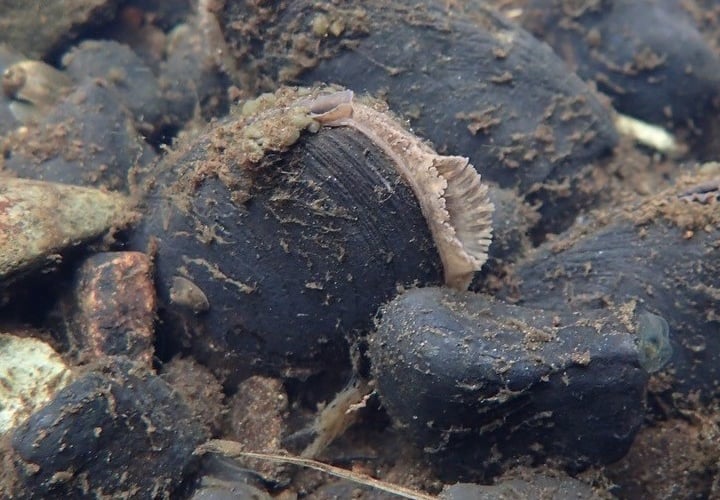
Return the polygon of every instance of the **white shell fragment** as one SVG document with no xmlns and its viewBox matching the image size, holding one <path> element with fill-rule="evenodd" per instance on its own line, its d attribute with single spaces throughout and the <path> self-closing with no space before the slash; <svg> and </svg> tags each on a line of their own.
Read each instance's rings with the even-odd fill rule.
<svg viewBox="0 0 720 500">
<path fill-rule="evenodd" d="M 467 289 L 475 272 L 486 262 L 488 249 L 492 238 L 492 213 L 494 208 L 489 199 L 487 186 L 481 183 L 480 176 L 465 157 L 439 155 L 420 139 L 408 131 L 388 114 L 353 100 L 353 92 L 347 90 L 317 97 L 309 106 L 312 117 L 322 125 L 334 127 L 346 126 L 356 129 L 377 144 L 392 160 L 399 173 L 414 191 L 430 229 L 443 265 L 446 286 L 461 290 Z"/>
<path fill-rule="evenodd" d="M 640 144 L 651 148 L 659 152 L 671 155 L 682 153 L 681 149 L 674 136 L 661 127 L 643 122 L 632 117 L 616 113 L 614 117 L 615 127 L 619 133 L 628 136 L 632 138 Z"/>
<path fill-rule="evenodd" d="M 0 333 L 0 436 L 13 429 L 46 403 L 61 389 L 71 381 L 71 372 L 56 352 L 46 342 L 30 337 L 21 337 Z"/>
</svg>

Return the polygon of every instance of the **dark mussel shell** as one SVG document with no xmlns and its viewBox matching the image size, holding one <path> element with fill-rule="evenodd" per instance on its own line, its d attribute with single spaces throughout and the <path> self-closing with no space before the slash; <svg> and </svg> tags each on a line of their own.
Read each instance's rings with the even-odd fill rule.
<svg viewBox="0 0 720 500">
<path fill-rule="evenodd" d="M 682 177 L 676 185 L 643 201 L 606 213 L 556 240 L 542 245 L 517 266 L 512 285 L 500 291 L 498 296 L 531 308 L 582 311 L 603 310 L 607 311 L 644 310 L 664 320 L 646 323 L 646 332 L 661 351 L 666 328 L 673 352 L 663 384 L 675 400 L 677 395 L 697 392 L 705 400 L 717 397 L 720 380 L 720 338 L 717 334 L 720 320 L 720 302 L 716 291 L 720 288 L 720 211 L 718 207 L 720 178 L 703 179 L 700 172 Z"/>
<path fill-rule="evenodd" d="M 686 126 L 695 131 L 706 131 L 716 113 L 707 111 L 716 108 L 720 81 L 720 57 L 700 32 L 691 13 L 690 3 L 679 0 L 609 0 L 572 4 L 555 0 L 531 0 L 524 10 L 523 25 L 549 44 L 582 78 L 595 82 L 599 90 L 610 96 L 616 109 L 621 112 L 649 122 L 673 127 Z"/>
<path fill-rule="evenodd" d="M 372 139 L 349 126 L 321 127 L 301 104 L 311 98 L 288 88 L 260 98 L 226 121 L 215 125 L 173 154 L 161 166 L 147 201 L 149 214 L 132 237 L 131 246 L 154 252 L 162 321 L 161 341 L 182 345 L 229 382 L 260 372 L 300 376 L 335 367 L 349 367 L 348 336 L 370 328 L 378 306 L 392 297 L 400 286 L 439 284 L 444 277 L 440 258 L 415 194 L 394 168 L 393 159 Z"/>
<path fill-rule="evenodd" d="M 520 194 L 542 202 L 545 231 L 557 232 L 571 222 L 577 207 L 591 205 L 601 189 L 592 178 L 592 170 L 602 169 L 602 159 L 609 156 L 618 139 L 608 109 L 549 47 L 483 4 L 471 16 L 455 16 L 444 1 L 407 2 L 321 2 L 305 0 L 292 2 L 227 2 L 219 15 L 229 45 L 235 50 L 239 69 L 250 75 L 263 75 L 252 82 L 262 88 L 269 80 L 308 85 L 327 80 L 386 99 L 392 109 L 408 119 L 416 133 L 432 141 L 439 151 L 469 156 L 474 165 L 481 166 L 483 178 L 504 187 L 517 188 Z"/>
<path fill-rule="evenodd" d="M 391 417 L 423 451 L 445 481 L 489 479 L 518 463 L 538 463 L 550 459 L 575 471 L 592 464 L 613 462 L 624 455 L 643 420 L 645 391 L 648 375 L 641 365 L 639 351 L 633 336 L 620 320 L 603 313 L 581 313 L 534 309 L 501 303 L 483 295 L 431 287 L 406 291 L 382 308 L 377 330 L 369 338 L 369 350 L 381 400 Z"/>
</svg>

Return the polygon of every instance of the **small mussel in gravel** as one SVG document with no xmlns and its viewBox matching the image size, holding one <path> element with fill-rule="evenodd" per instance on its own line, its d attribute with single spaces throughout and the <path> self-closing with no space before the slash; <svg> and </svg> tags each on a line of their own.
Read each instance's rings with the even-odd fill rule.
<svg viewBox="0 0 720 500">
<path fill-rule="evenodd" d="M 255 372 L 303 375 L 348 364 L 347 336 L 370 328 L 378 306 L 393 296 L 398 287 L 444 283 L 464 289 L 485 261 L 490 240 L 492 205 L 476 171 L 466 158 L 438 155 L 395 120 L 381 103 L 353 98 L 352 92 L 285 88 L 247 103 L 227 120 L 214 125 L 189 144 L 181 144 L 150 177 L 151 190 L 147 198 L 147 216 L 132 237 L 131 247 L 154 253 L 163 330 L 160 341 L 185 347 L 225 379 L 237 381 Z"/>
<path fill-rule="evenodd" d="M 569 207 L 588 206 L 601 189 L 591 174 L 604 169 L 602 158 L 607 158 L 618 140 L 607 108 L 549 47 L 482 4 L 473 17 L 457 15 L 447 2 L 424 0 L 419 2 L 399 1 L 339 2 L 302 0 L 293 2 L 228 2 L 218 14 L 228 43 L 238 62 L 238 69 L 257 76 L 255 85 L 262 88 L 268 80 L 310 85 L 320 81 L 330 81 L 386 99 L 392 109 L 410 121 L 415 133 L 432 141 L 439 151 L 468 155 L 473 165 L 482 165 L 483 177 L 504 187 L 516 187 L 520 194 L 543 202 L 541 211 L 551 219 L 546 225 L 564 227 L 575 212 Z"/>
<path fill-rule="evenodd" d="M 575 471 L 592 464 L 608 463 L 620 458 L 627 450 L 643 420 L 645 391 L 648 374 L 640 364 L 639 350 L 630 329 L 637 317 L 617 318 L 602 312 L 593 314 L 534 309 L 506 304 L 482 295 L 431 287 L 406 291 L 381 309 L 377 331 L 369 337 L 369 352 L 380 398 L 391 417 L 424 452 L 443 480 L 487 480 L 519 463 L 530 464 L 551 460 Z"/>
<path fill-rule="evenodd" d="M 547 242 L 531 253 L 515 268 L 513 276 L 498 296 L 528 307 L 541 309 L 583 311 L 602 310 L 606 311 L 643 310 L 647 315 L 637 324 L 637 332 L 649 372 L 664 368 L 663 385 L 668 396 L 676 400 L 679 394 L 697 393 L 705 400 L 717 398 L 720 379 L 720 303 L 718 292 L 720 285 L 720 178 L 717 164 L 707 164 L 693 174 L 682 176 L 674 186 L 641 201 L 629 202 L 626 207 L 602 213 L 554 241 Z"/>
</svg>

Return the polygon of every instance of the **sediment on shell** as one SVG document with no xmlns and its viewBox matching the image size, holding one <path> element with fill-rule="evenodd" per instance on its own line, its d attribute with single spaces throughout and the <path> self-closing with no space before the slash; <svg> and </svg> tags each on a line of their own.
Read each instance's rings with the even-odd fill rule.
<svg viewBox="0 0 720 500">
<path fill-rule="evenodd" d="M 395 169 L 412 189 L 429 227 L 442 262 L 446 285 L 461 290 L 467 289 L 475 272 L 486 262 L 492 235 L 492 219 L 493 205 L 489 198 L 488 189 L 466 157 L 440 155 L 391 116 L 382 103 L 364 104 L 355 100 L 352 90 L 337 90 L 333 87 L 308 89 L 283 87 L 274 94 L 265 94 L 254 100 L 246 102 L 239 110 L 240 120 L 223 125 L 215 131 L 209 147 L 209 162 L 214 171 L 198 170 L 189 180 L 188 186 L 195 186 L 198 178 L 210 174 L 215 175 L 234 190 L 237 201 L 248 201 L 257 165 L 269 153 L 286 151 L 298 140 L 303 132 L 316 132 L 320 126 L 351 128 L 360 132 L 378 146 L 389 158 Z M 233 171 L 228 165 L 233 163 L 241 166 L 242 172 Z M 224 139 L 237 134 L 241 138 L 230 142 Z"/>
<path fill-rule="evenodd" d="M 128 248 L 154 252 L 161 327 L 158 336 L 167 340 L 168 351 L 189 353 L 208 367 L 229 387 L 256 373 L 287 377 L 305 377 L 321 371 L 343 370 L 350 365 L 347 340 L 369 330 L 378 307 L 402 289 L 443 283 L 442 263 L 428 223 L 410 184 L 401 176 L 391 155 L 374 139 L 349 126 L 323 126 L 311 109 L 314 100 L 337 89 L 325 87 L 299 89 L 286 87 L 243 104 L 225 120 L 213 124 L 186 143 L 182 143 L 149 175 L 146 216 L 129 237 Z M 177 282 L 192 283 L 193 297 L 184 297 Z M 437 180 L 445 190 L 447 181 L 438 175 Z"/>
</svg>

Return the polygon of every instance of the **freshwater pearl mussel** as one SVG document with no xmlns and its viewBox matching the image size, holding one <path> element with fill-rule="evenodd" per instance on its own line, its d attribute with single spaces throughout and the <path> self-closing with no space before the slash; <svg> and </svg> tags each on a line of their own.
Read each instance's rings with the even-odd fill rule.
<svg viewBox="0 0 720 500">
<path fill-rule="evenodd" d="M 106 495 L 190 495 L 205 474 L 196 496 L 222 494 L 208 478 L 219 473 L 192 454 L 199 444 L 213 437 L 236 440 L 251 451 L 288 452 L 331 462 L 369 450 L 375 470 L 413 465 L 410 445 L 418 452 L 426 492 L 458 479 L 488 482 L 515 465 L 545 462 L 576 472 L 623 456 L 636 434 L 652 435 L 655 418 L 690 450 L 717 426 L 696 427 L 697 409 L 717 394 L 717 180 L 696 173 L 678 182 L 675 175 L 691 166 L 665 160 L 668 148 L 657 147 L 652 157 L 617 136 L 613 109 L 565 66 L 582 43 L 611 66 L 625 53 L 653 66 L 615 68 L 607 84 L 622 83 L 625 94 L 610 95 L 619 109 L 624 97 L 649 108 L 659 120 L 626 106 L 624 112 L 671 128 L 687 122 L 707 132 L 705 106 L 715 94 L 716 56 L 696 33 L 679 45 L 673 35 L 698 31 L 679 16 L 662 30 L 635 30 L 629 39 L 649 44 L 640 52 L 610 53 L 614 26 L 643 21 L 642 15 L 617 16 L 618 12 L 642 12 L 645 2 L 521 2 L 565 14 L 552 30 L 569 30 L 571 36 L 552 50 L 481 2 L 280 2 L 236 1 L 179 6 L 174 2 L 131 2 L 121 16 L 161 37 L 149 48 L 110 35 L 106 41 L 83 41 L 44 55 L 25 53 L 60 66 L 52 72 L 34 62 L 15 67 L 38 71 L 35 90 L 8 78 L 2 108 L 33 111 L 1 121 L 8 131 L 23 123 L 4 144 L 2 169 L 10 175 L 101 188 L 91 192 L 68 192 L 64 202 L 77 204 L 82 194 L 106 200 L 110 211 L 128 212 L 131 200 L 107 195 L 106 189 L 141 194 L 143 219 L 135 228 L 116 233 L 123 218 L 110 218 L 93 231 L 66 238 L 49 224 L 41 229 L 61 238 L 29 260 L 10 262 L 12 285 L 1 290 L 16 303 L 26 286 L 35 311 L 34 278 L 68 284 L 53 312 L 32 322 L 52 329 L 72 377 L 48 391 L 49 403 L 0 441 L 7 477 L 16 471 L 17 492 L 70 497 L 101 491 Z M 259 496 L 270 483 L 293 493 L 295 472 L 273 470 L 244 462 Z M 676 457 L 662 440 L 645 439 L 643 450 Z M 236 493 L 243 473 L 214 478 Z M 627 474 L 612 479 L 622 485 L 651 474 Z M 36 375 L 24 393 L 53 383 Z M 647 198 L 627 196 L 637 177 Z M 525 23 L 531 10 L 514 9 L 512 19 Z M 292 88 L 333 81 L 347 87 Z M 718 463 L 711 446 L 700 464 Z M 361 425 L 325 448 L 354 421 Z M 673 57 L 702 46 L 697 58 Z M 700 468 L 684 467 L 689 485 Z M 40 181 L 36 193 L 59 189 Z M 647 1 L 665 9 L 677 0 Z M 127 251 L 83 255 L 101 248 Z M 676 52 L 657 53 L 669 41 Z M 68 272 L 39 275 L 57 266 Z M 202 125 L 190 116 L 217 120 Z M 227 102 L 241 103 L 227 115 Z M 712 482 L 711 466 L 701 471 Z"/>
<path fill-rule="evenodd" d="M 312 373 L 320 368 L 347 363 L 347 338 L 370 329 L 376 309 L 403 287 L 442 284 L 464 290 L 485 261 L 491 237 L 492 204 L 477 172 L 465 157 L 438 155 L 423 141 L 411 133 L 377 100 L 356 98 L 350 90 L 287 88 L 245 103 L 236 113 L 171 154 L 158 170 L 154 191 L 148 196 L 147 216 L 133 237 L 132 247 L 152 250 L 155 256 L 158 291 L 165 307 L 160 310 L 169 331 L 185 331 L 187 337 L 170 341 L 190 345 L 194 353 L 225 377 L 235 381 L 253 371 Z M 204 305 L 198 309 L 196 300 L 185 300 L 188 288 Z"/>
</svg>

